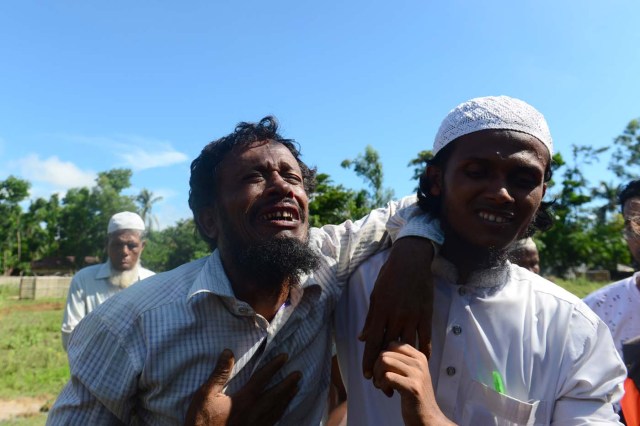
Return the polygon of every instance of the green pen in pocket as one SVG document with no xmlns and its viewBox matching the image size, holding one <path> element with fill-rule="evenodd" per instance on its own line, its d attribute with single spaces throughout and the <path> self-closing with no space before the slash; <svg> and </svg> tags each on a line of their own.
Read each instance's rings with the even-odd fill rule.
<svg viewBox="0 0 640 426">
<path fill-rule="evenodd" d="M 501 394 L 505 394 L 504 384 L 502 378 L 502 377 L 498 371 L 494 370 L 492 374 L 493 378 L 494 386 L 495 391 Z"/>
</svg>

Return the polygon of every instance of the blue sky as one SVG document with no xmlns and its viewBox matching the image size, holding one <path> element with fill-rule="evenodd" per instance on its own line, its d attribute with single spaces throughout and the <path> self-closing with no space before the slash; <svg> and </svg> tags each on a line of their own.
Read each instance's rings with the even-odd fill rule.
<svg viewBox="0 0 640 426">
<path fill-rule="evenodd" d="M 507 94 L 524 99 L 546 114 L 557 150 L 569 158 L 571 144 L 609 145 L 630 120 L 640 116 L 640 32 L 637 27 L 640 5 L 636 0 L 587 1 L 528 0 L 518 1 L 333 1 L 184 1 L 34 2 L 0 2 L 0 181 L 11 174 L 31 181 L 33 198 L 79 186 L 91 186 L 97 172 L 125 166 L 134 169 L 130 194 L 146 188 L 165 198 L 153 210 L 164 227 L 190 215 L 187 204 L 189 165 L 206 143 L 230 132 L 238 121 L 256 121 L 269 113 L 278 116 L 283 134 L 300 142 L 304 160 L 349 188 L 362 188 L 362 182 L 352 171 L 340 168 L 342 159 L 354 158 L 370 144 L 382 155 L 386 185 L 400 195 L 409 194 L 415 185 L 408 163 L 420 150 L 429 148 L 441 120 L 456 104 L 476 96 Z M 607 179 L 606 158 L 584 170 L 592 181 Z"/>
</svg>

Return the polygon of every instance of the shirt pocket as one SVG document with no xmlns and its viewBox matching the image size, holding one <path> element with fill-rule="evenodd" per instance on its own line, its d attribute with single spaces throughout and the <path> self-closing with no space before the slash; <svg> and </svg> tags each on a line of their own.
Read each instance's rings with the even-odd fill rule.
<svg viewBox="0 0 640 426">
<path fill-rule="evenodd" d="M 537 423 L 535 418 L 542 419 L 544 416 L 544 402 L 538 401 L 534 401 L 524 402 L 504 394 L 499 393 L 485 385 L 473 380 L 467 392 L 467 398 L 465 398 L 461 424 L 464 425 L 493 425 L 500 426 L 523 425 L 533 425 Z"/>
</svg>

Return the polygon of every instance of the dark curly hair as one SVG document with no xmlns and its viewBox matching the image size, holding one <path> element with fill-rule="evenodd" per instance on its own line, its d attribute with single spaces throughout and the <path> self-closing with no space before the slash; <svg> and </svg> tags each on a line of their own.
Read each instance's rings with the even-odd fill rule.
<svg viewBox="0 0 640 426">
<path fill-rule="evenodd" d="M 200 154 L 191 164 L 191 169 L 189 197 L 189 206 L 192 211 L 197 228 L 201 236 L 213 251 L 217 243 L 207 236 L 199 224 L 198 215 L 203 208 L 215 206 L 218 194 L 217 175 L 219 166 L 229 153 L 233 151 L 240 152 L 257 142 L 274 143 L 279 143 L 285 146 L 295 158 L 302 172 L 304 189 L 309 195 L 315 190 L 316 180 L 316 168 L 309 168 L 300 158 L 300 152 L 299 145 L 292 139 L 285 139 L 278 132 L 278 122 L 274 116 L 266 116 L 257 123 L 242 122 L 237 125 L 233 133 L 211 142 L 205 146 Z"/>
<path fill-rule="evenodd" d="M 640 180 L 632 180 L 625 186 L 620 188 L 619 191 L 618 200 L 621 207 L 621 211 L 624 212 L 624 206 L 625 202 L 631 198 L 640 197 Z"/>
<path fill-rule="evenodd" d="M 424 173 L 420 176 L 417 194 L 419 207 L 425 212 L 430 213 L 433 217 L 440 218 L 442 203 L 441 196 L 434 196 L 430 194 L 431 183 L 425 169 Z M 554 202 L 542 202 L 537 212 L 524 237 L 530 237 L 537 231 L 545 231 L 551 228 L 553 224 L 553 217 L 551 213 L 551 208 Z M 456 145 L 456 139 L 443 148 L 431 159 L 427 161 L 427 167 L 432 166 L 438 167 L 444 171 Z M 551 160 L 545 169 L 544 178 L 544 182 L 550 181 L 552 177 Z"/>
</svg>

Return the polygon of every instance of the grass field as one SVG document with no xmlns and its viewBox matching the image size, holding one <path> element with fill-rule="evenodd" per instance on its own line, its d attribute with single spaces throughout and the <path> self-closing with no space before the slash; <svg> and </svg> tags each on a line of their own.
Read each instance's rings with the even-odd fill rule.
<svg viewBox="0 0 640 426">
<path fill-rule="evenodd" d="M 60 327 L 65 300 L 60 299 L 26 300 L 18 300 L 18 288 L 14 286 L 0 286 L 0 363 L 1 367 L 0 382 L 0 400 L 4 401 L 24 397 L 45 400 L 44 406 L 51 404 L 69 377 L 69 372 L 66 355 L 61 345 L 60 336 Z M 44 424 L 47 415 L 41 414 L 32 417 L 0 422 L 3 425 L 35 425 Z"/>
<path fill-rule="evenodd" d="M 0 286 L 0 367 L 0 402 L 25 397 L 44 400 L 44 406 L 51 405 L 69 377 L 69 372 L 66 355 L 61 345 L 60 336 L 60 328 L 65 300 L 61 299 L 25 300 L 18 300 L 18 288 L 14 286 Z M 604 284 L 580 279 L 571 281 L 561 280 L 554 280 L 560 285 L 578 296 L 583 297 Z M 34 426 L 45 424 L 47 414 L 41 413 L 33 416 L 16 418 L 8 421 L 0 421 L 0 425 Z"/>
</svg>

